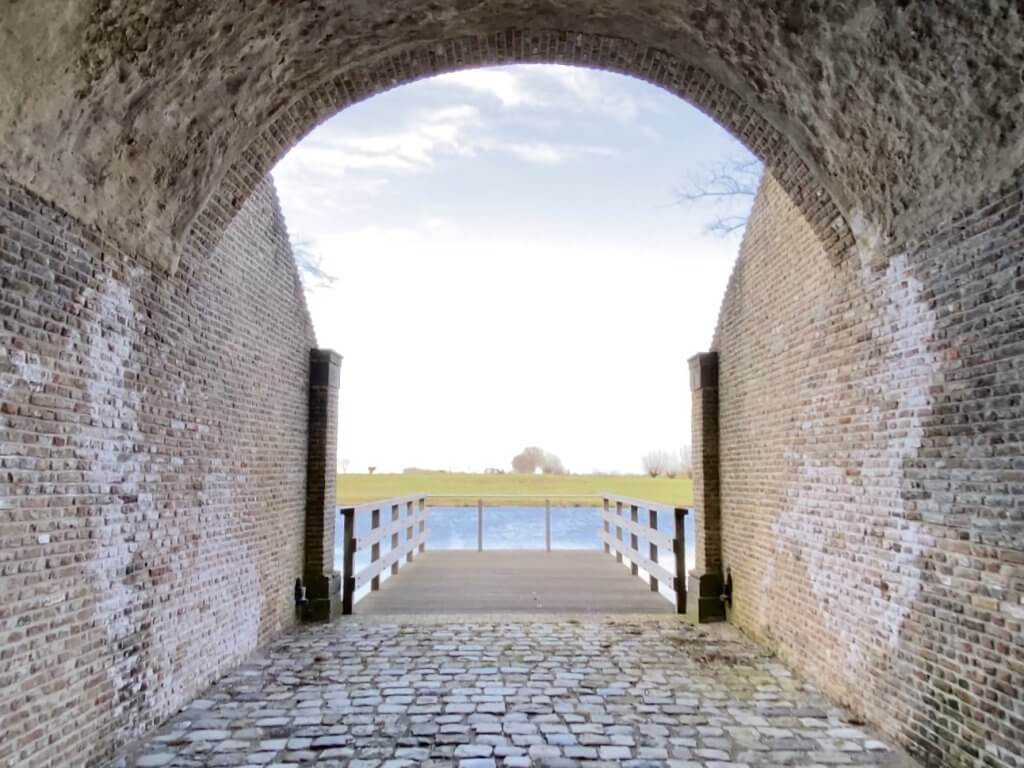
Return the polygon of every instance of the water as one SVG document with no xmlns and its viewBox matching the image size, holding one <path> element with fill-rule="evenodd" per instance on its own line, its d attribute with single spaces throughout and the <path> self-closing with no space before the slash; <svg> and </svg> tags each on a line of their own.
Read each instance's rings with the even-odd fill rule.
<svg viewBox="0 0 1024 768">
<path fill-rule="evenodd" d="M 484 507 L 483 550 L 510 549 L 541 550 L 545 547 L 544 509 L 535 507 Z M 427 550 L 477 550 L 477 508 L 473 507 L 431 507 L 427 508 Z M 551 507 L 551 549 L 602 549 L 601 531 L 601 509 L 594 507 Z M 693 513 L 685 517 L 686 570 L 694 568 L 694 542 Z M 371 512 L 357 513 L 355 524 L 356 537 L 364 536 L 371 530 Z M 335 568 L 340 570 L 343 562 L 342 527 L 339 514 L 335 538 Z M 658 531 L 674 534 L 674 517 L 663 513 L 658 520 Z M 660 548 L 658 562 L 670 572 L 674 572 L 674 555 Z M 370 563 L 370 551 L 363 551 L 356 554 L 355 569 L 357 573 Z M 382 556 L 391 550 L 390 537 L 380 543 Z M 390 522 L 390 511 L 382 510 L 381 523 Z M 640 552 L 647 553 L 647 541 L 641 537 L 639 543 Z M 400 535 L 400 546 L 405 540 L 405 530 Z M 365 594 L 366 588 L 357 593 L 357 598 Z M 381 581 L 386 580 L 390 574 L 384 573 Z"/>
</svg>

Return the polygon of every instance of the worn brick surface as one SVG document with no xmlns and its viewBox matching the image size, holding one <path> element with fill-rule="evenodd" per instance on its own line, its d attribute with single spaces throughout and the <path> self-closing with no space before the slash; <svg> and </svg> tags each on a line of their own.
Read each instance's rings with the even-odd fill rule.
<svg viewBox="0 0 1024 768">
<path fill-rule="evenodd" d="M 946 223 L 908 250 L 863 251 L 835 264 L 775 180 L 765 178 L 722 309 L 715 347 L 719 354 L 720 464 L 723 561 L 736 580 L 732 619 L 873 723 L 932 764 L 1020 767 L 1024 764 L 1024 314 L 1022 307 L 1023 188 L 1011 187 L 969 216 Z"/>
<path fill-rule="evenodd" d="M 88 765 L 166 717 L 201 687 L 294 621 L 293 584 L 302 571 L 308 402 L 308 355 L 314 339 L 276 198 L 269 182 L 261 185 L 220 237 L 187 253 L 173 279 L 154 272 L 87 231 L 52 206 L 0 180 L 0 766 Z"/>
</svg>

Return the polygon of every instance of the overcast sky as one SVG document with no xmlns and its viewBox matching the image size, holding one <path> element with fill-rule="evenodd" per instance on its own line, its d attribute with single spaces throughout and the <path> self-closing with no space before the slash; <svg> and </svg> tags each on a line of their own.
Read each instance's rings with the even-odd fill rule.
<svg viewBox="0 0 1024 768">
<path fill-rule="evenodd" d="M 734 139 L 687 103 L 639 81 L 617 75 L 564 67 L 527 65 L 460 72 L 404 86 L 340 112 L 293 149 L 273 171 L 292 239 L 306 246 L 336 280 L 307 291 L 318 343 L 342 353 L 338 459 L 349 459 L 348 471 L 397 471 L 410 466 L 457 470 L 507 469 L 514 453 L 533 444 L 559 455 L 570 471 L 641 471 L 640 456 L 652 449 L 678 450 L 690 442 L 687 358 L 708 348 L 740 236 L 722 239 L 702 232 L 717 209 L 678 202 L 675 190 L 721 161 L 748 155 Z"/>
</svg>

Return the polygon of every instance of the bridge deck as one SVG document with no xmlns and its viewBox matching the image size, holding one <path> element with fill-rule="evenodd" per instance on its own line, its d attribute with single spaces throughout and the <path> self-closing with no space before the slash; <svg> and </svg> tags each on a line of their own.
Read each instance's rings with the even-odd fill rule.
<svg viewBox="0 0 1024 768">
<path fill-rule="evenodd" d="M 417 556 L 414 562 L 383 583 L 379 591 L 371 593 L 355 604 L 354 614 L 363 614 L 566 613 L 674 613 L 674 606 L 666 598 L 650 591 L 649 587 L 611 556 L 599 551 L 490 551 L 429 551 Z"/>
</svg>

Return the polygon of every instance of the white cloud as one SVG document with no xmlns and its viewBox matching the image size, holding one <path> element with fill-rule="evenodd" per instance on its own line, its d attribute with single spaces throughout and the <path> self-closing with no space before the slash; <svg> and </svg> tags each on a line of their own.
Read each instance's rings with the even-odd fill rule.
<svg viewBox="0 0 1024 768">
<path fill-rule="evenodd" d="M 520 159 L 533 163 L 543 165 L 558 165 L 585 156 L 611 156 L 615 151 L 608 147 L 567 144 L 503 142 L 492 145 L 494 149 L 506 152 Z"/>
<path fill-rule="evenodd" d="M 287 160 L 298 164 L 313 172 L 343 174 L 347 171 L 374 169 L 397 171 L 417 171 L 430 166 L 438 153 L 461 154 L 473 153 L 469 133 L 480 125 L 480 113 L 475 106 L 457 105 L 440 109 L 421 112 L 405 129 L 397 132 L 368 135 L 331 135 L 303 142 L 290 153 Z"/>
<path fill-rule="evenodd" d="M 597 71 L 567 66 L 549 65 L 516 65 L 511 67 L 496 67 L 455 72 L 438 76 L 429 81 L 442 86 L 453 86 L 488 95 L 496 99 L 505 107 L 529 107 L 539 110 L 589 112 L 627 122 L 633 122 L 643 110 L 654 110 L 651 102 L 638 99 L 624 89 L 621 84 L 610 81 Z"/>
<path fill-rule="evenodd" d="M 614 153 L 610 147 L 563 143 L 507 141 L 492 137 L 478 107 L 465 105 L 455 105 L 418 112 L 402 130 L 387 133 L 356 135 L 332 131 L 330 123 L 323 131 L 295 147 L 275 170 L 275 178 L 285 186 L 301 178 L 303 187 L 327 191 L 342 177 L 354 171 L 417 172 L 431 168 L 439 155 L 472 157 L 484 152 L 502 152 L 531 163 L 543 165 L 557 165 L 586 156 L 608 156 Z M 477 71 L 462 74 L 481 74 Z"/>
<path fill-rule="evenodd" d="M 575 109 L 594 112 L 626 122 L 632 122 L 640 113 L 642 106 L 633 96 L 625 92 L 617 85 L 609 87 L 607 78 L 603 78 L 593 71 L 579 68 L 563 66 L 550 66 L 539 71 L 541 75 L 555 82 L 575 99 Z"/>
<path fill-rule="evenodd" d="M 511 71 L 495 68 L 488 68 L 455 72 L 437 76 L 434 81 L 443 85 L 456 85 L 478 93 L 488 94 L 500 101 L 503 106 L 513 107 L 536 102 L 536 95 L 528 92 L 521 76 Z"/>
<path fill-rule="evenodd" d="M 528 144 L 512 143 L 502 144 L 499 148 L 523 160 L 542 165 L 555 165 L 560 164 L 566 160 L 568 156 L 565 150 L 546 143 Z"/>
<path fill-rule="evenodd" d="M 274 171 L 274 176 L 302 176 L 307 183 L 310 178 L 334 180 L 353 171 L 420 171 L 433 164 L 435 156 L 440 154 L 463 155 L 474 153 L 470 133 L 480 125 L 480 115 L 475 106 L 455 105 L 444 109 L 422 112 L 402 130 L 386 133 L 351 135 L 332 131 L 330 123 L 324 131 L 298 144 Z"/>
</svg>

